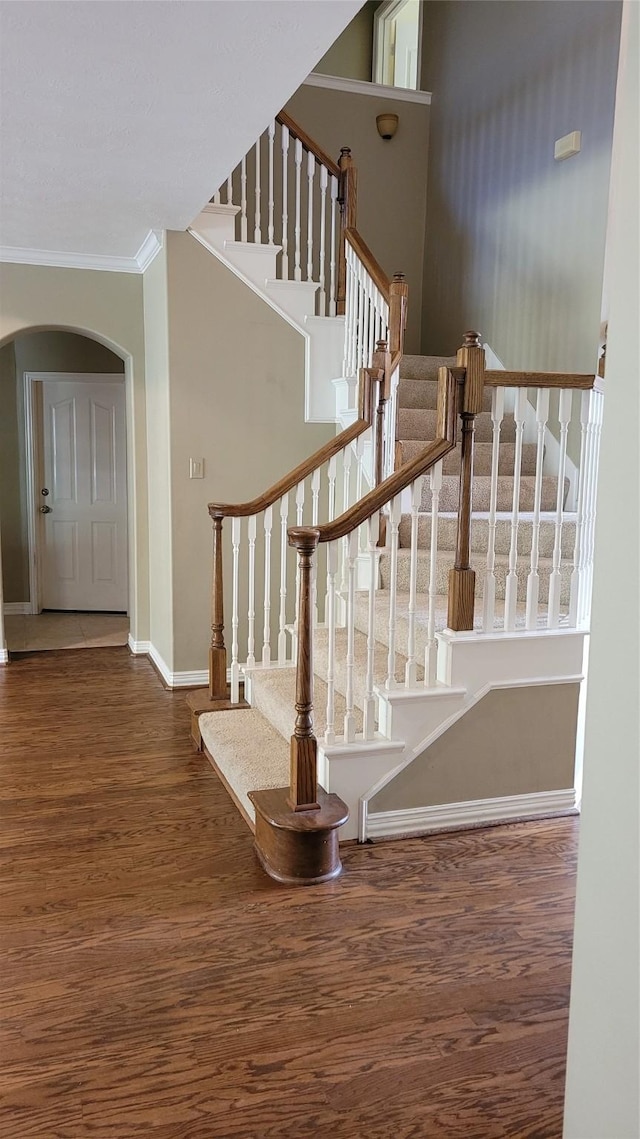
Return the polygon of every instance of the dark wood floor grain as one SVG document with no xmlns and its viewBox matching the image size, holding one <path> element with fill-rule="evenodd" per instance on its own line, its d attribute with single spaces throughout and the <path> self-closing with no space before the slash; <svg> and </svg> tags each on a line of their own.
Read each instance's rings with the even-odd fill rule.
<svg viewBox="0 0 640 1139">
<path fill-rule="evenodd" d="M 3 959 L 0 980 L 2 1050 L 0 1134 L 11 1139 L 365 1139 L 555 1139 L 561 1136 L 577 827 L 571 819 L 343 849 L 344 875 L 329 886 L 294 890 L 277 886 L 256 866 L 250 834 L 204 757 L 191 751 L 185 695 L 165 692 L 149 664 L 118 648 L 28 655 L 0 672 L 0 785 L 3 803 L 0 894 Z"/>
</svg>

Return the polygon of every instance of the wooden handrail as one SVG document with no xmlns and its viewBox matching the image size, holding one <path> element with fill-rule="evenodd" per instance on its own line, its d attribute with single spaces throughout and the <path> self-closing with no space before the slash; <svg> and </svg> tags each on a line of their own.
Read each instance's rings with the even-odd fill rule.
<svg viewBox="0 0 640 1139">
<path fill-rule="evenodd" d="M 385 383 L 385 367 L 376 367 L 376 354 L 374 354 L 374 367 L 367 369 L 361 369 L 359 385 L 359 418 L 306 459 L 261 495 L 247 503 L 209 503 L 208 508 L 209 515 L 214 519 L 226 517 L 249 517 L 264 511 L 361 435 L 372 426 L 375 413 L 372 387 L 375 382 Z"/>
<path fill-rule="evenodd" d="M 386 301 L 389 303 L 391 281 L 386 275 L 369 248 L 356 229 L 347 227 L 344 232 L 345 239 L 353 249 L 364 266 L 367 272 Z"/>
<path fill-rule="evenodd" d="M 495 387 L 536 387 L 558 389 L 592 390 L 598 387 L 598 377 L 592 374 L 580 374 L 570 373 L 510 371 L 502 370 L 485 370 L 484 375 L 484 385 Z"/>
<path fill-rule="evenodd" d="M 302 143 L 303 147 L 314 155 L 320 163 L 326 167 L 330 174 L 337 178 L 340 178 L 340 170 L 338 164 L 327 155 L 326 153 L 295 121 L 288 113 L 283 110 L 276 116 L 276 120 L 283 126 L 286 127 L 291 135 Z"/>
</svg>

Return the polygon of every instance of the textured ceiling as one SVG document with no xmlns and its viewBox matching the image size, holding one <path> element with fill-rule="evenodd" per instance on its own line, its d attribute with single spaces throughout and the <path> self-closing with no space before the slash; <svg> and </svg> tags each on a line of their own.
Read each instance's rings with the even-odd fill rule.
<svg viewBox="0 0 640 1139">
<path fill-rule="evenodd" d="M 0 246 L 125 257 L 134 256 L 150 229 L 184 229 L 359 9 L 362 0 L 77 0 L 4 2 L 0 6 L 0 87 L 1 151 Z"/>
</svg>

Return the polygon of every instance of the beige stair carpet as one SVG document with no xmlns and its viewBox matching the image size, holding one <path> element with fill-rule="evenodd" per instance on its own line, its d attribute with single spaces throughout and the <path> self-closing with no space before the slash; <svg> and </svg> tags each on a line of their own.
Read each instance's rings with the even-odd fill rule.
<svg viewBox="0 0 640 1139">
<path fill-rule="evenodd" d="M 255 810 L 248 796 L 249 791 L 287 786 L 289 782 L 289 744 L 269 721 L 256 708 L 244 708 L 225 711 L 208 712 L 199 717 L 199 726 L 204 744 L 224 779 L 233 789 L 244 810 L 251 820 L 255 820 Z"/>
</svg>

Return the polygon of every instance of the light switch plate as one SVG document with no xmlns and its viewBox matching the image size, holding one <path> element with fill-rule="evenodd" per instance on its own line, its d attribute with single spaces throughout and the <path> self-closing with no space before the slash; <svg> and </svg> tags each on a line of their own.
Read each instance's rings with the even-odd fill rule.
<svg viewBox="0 0 640 1139">
<path fill-rule="evenodd" d="M 204 478 L 204 458 L 190 458 L 189 463 L 189 479 L 200 479 Z"/>
<path fill-rule="evenodd" d="M 579 153 L 581 149 L 581 131 L 574 131 L 555 141 L 554 154 L 554 159 L 560 161 L 573 156 Z"/>
</svg>

